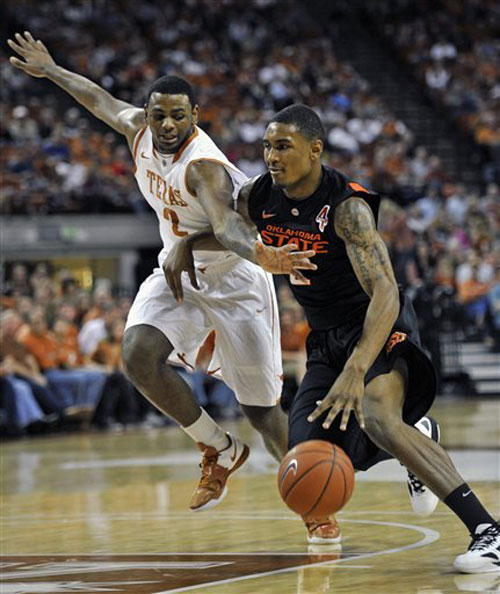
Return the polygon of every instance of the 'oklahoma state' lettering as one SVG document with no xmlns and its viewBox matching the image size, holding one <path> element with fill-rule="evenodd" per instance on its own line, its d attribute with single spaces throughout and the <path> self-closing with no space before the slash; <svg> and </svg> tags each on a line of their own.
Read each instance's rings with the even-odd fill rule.
<svg viewBox="0 0 500 594">
<path fill-rule="evenodd" d="M 166 205 L 171 205 L 184 207 L 188 204 L 181 198 L 180 191 L 168 185 L 163 178 L 154 172 L 148 169 L 147 172 L 147 176 L 149 180 L 149 188 L 150 194 L 160 200 Z"/>
<path fill-rule="evenodd" d="M 321 237 L 321 233 L 315 233 L 293 229 L 286 229 L 277 225 L 268 224 L 261 232 L 261 236 L 264 243 L 270 245 L 277 247 L 281 247 L 288 244 L 293 244 L 297 245 L 299 250 L 304 251 L 312 249 L 318 254 L 324 254 L 328 253 L 327 245 L 329 241 L 320 241 Z"/>
</svg>

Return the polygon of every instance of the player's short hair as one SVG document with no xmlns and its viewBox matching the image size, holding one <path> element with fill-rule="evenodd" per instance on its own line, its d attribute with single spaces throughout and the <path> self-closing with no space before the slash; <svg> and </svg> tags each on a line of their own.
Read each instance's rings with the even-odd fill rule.
<svg viewBox="0 0 500 594">
<path fill-rule="evenodd" d="M 151 85 L 148 90 L 146 103 L 148 104 L 151 96 L 154 93 L 168 94 L 169 95 L 183 94 L 187 96 L 193 108 L 196 104 L 196 98 L 194 90 L 188 81 L 180 77 L 172 75 L 165 75 L 155 80 Z"/>
<path fill-rule="evenodd" d="M 271 119 L 269 123 L 281 123 L 289 125 L 294 125 L 302 135 L 310 141 L 318 139 L 324 142 L 326 134 L 324 127 L 319 117 L 313 109 L 303 104 L 293 104 L 281 110 Z"/>
</svg>

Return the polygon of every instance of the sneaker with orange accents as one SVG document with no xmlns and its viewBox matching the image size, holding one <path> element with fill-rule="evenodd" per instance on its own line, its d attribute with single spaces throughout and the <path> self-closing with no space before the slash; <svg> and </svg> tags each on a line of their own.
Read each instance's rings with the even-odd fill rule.
<svg viewBox="0 0 500 594">
<path fill-rule="evenodd" d="M 341 542 L 340 528 L 334 516 L 330 515 L 324 517 L 311 519 L 309 518 L 302 518 L 308 531 L 308 542 L 311 544 L 336 544 Z"/>
<path fill-rule="evenodd" d="M 203 457 L 200 466 L 202 473 L 201 479 L 192 497 L 190 504 L 190 509 L 196 512 L 209 509 L 220 503 L 225 497 L 227 493 L 226 483 L 229 476 L 242 466 L 249 456 L 249 447 L 237 438 L 227 433 L 229 445 L 222 450 L 218 451 L 213 447 L 200 443 L 196 444 L 203 453 Z"/>
</svg>

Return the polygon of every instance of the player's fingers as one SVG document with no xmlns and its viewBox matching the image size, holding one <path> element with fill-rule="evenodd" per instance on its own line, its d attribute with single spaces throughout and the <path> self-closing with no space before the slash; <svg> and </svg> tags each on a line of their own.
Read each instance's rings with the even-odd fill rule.
<svg viewBox="0 0 500 594">
<path fill-rule="evenodd" d="M 13 40 L 9 39 L 8 40 L 7 42 L 10 47 L 20 55 L 24 57 L 25 57 L 27 52 L 20 45 L 16 44 Z"/>
<path fill-rule="evenodd" d="M 166 267 L 163 267 L 163 270 L 166 281 L 170 289 L 173 291 L 172 274 L 170 270 Z"/>
<path fill-rule="evenodd" d="M 49 53 L 48 50 L 45 45 L 41 40 L 37 40 L 36 43 L 37 47 L 47 53 Z"/>
<path fill-rule="evenodd" d="M 173 273 L 173 288 L 174 286 L 173 293 L 175 298 L 178 303 L 181 303 L 183 299 L 183 290 L 181 278 L 181 274 Z"/>
<path fill-rule="evenodd" d="M 32 35 L 29 31 L 24 31 L 24 34 L 26 38 L 29 42 L 33 44 L 36 43 L 36 42 Z"/>
<path fill-rule="evenodd" d="M 191 284 L 195 289 L 199 290 L 199 287 L 197 281 L 196 273 L 194 267 L 191 267 L 187 269 L 188 275 L 190 279 Z"/>
<path fill-rule="evenodd" d="M 277 249 L 279 251 L 288 255 L 289 254 L 292 252 L 297 251 L 298 247 L 295 243 L 292 243 L 288 244 Z"/>
<path fill-rule="evenodd" d="M 298 269 L 315 270 L 317 269 L 317 265 L 313 263 L 308 260 L 304 260 L 300 259 L 298 260 L 293 260 L 292 262 L 294 269 Z"/>
<path fill-rule="evenodd" d="M 350 415 L 352 410 L 352 406 L 350 402 L 348 402 L 344 407 L 341 422 L 340 428 L 343 432 L 344 431 L 346 430 Z"/>
<path fill-rule="evenodd" d="M 15 37 L 17 41 L 20 45 L 26 49 L 29 49 L 30 45 L 28 41 L 19 33 L 15 33 Z"/>
<path fill-rule="evenodd" d="M 308 250 L 306 251 L 297 251 L 293 252 L 289 255 L 294 256 L 301 258 L 311 258 L 315 256 L 316 254 L 317 253 L 313 250 Z"/>
<path fill-rule="evenodd" d="M 20 69 L 25 70 L 24 66 L 25 66 L 26 63 L 14 57 L 10 57 L 9 60 L 12 65 Z"/>
<path fill-rule="evenodd" d="M 310 285 L 310 280 L 305 277 L 299 270 L 294 267 L 290 273 L 294 278 L 297 281 L 301 284 Z"/>
<path fill-rule="evenodd" d="M 355 407 L 355 411 L 356 417 L 361 428 L 364 429 L 365 427 L 365 422 L 362 404 L 362 400 L 358 401 L 357 400 Z"/>
<path fill-rule="evenodd" d="M 323 429 L 329 429 L 332 423 L 337 416 L 340 412 L 342 408 L 342 404 L 336 402 L 328 414 L 322 425 Z"/>
<path fill-rule="evenodd" d="M 317 406 L 310 414 L 307 419 L 309 422 L 313 422 L 315 420 L 326 410 L 332 406 L 332 401 L 327 397 L 323 398 L 325 399 L 316 402 Z"/>
</svg>

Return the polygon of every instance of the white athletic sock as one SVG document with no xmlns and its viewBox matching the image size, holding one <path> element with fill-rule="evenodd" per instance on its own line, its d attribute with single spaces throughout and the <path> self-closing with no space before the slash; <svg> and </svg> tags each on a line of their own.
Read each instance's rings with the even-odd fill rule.
<svg viewBox="0 0 500 594">
<path fill-rule="evenodd" d="M 218 451 L 222 450 L 228 446 L 229 442 L 225 432 L 206 412 L 202 407 L 201 410 L 201 416 L 193 423 L 186 427 L 181 427 L 185 433 L 191 437 L 195 442 L 199 442 L 213 447 Z"/>
</svg>

